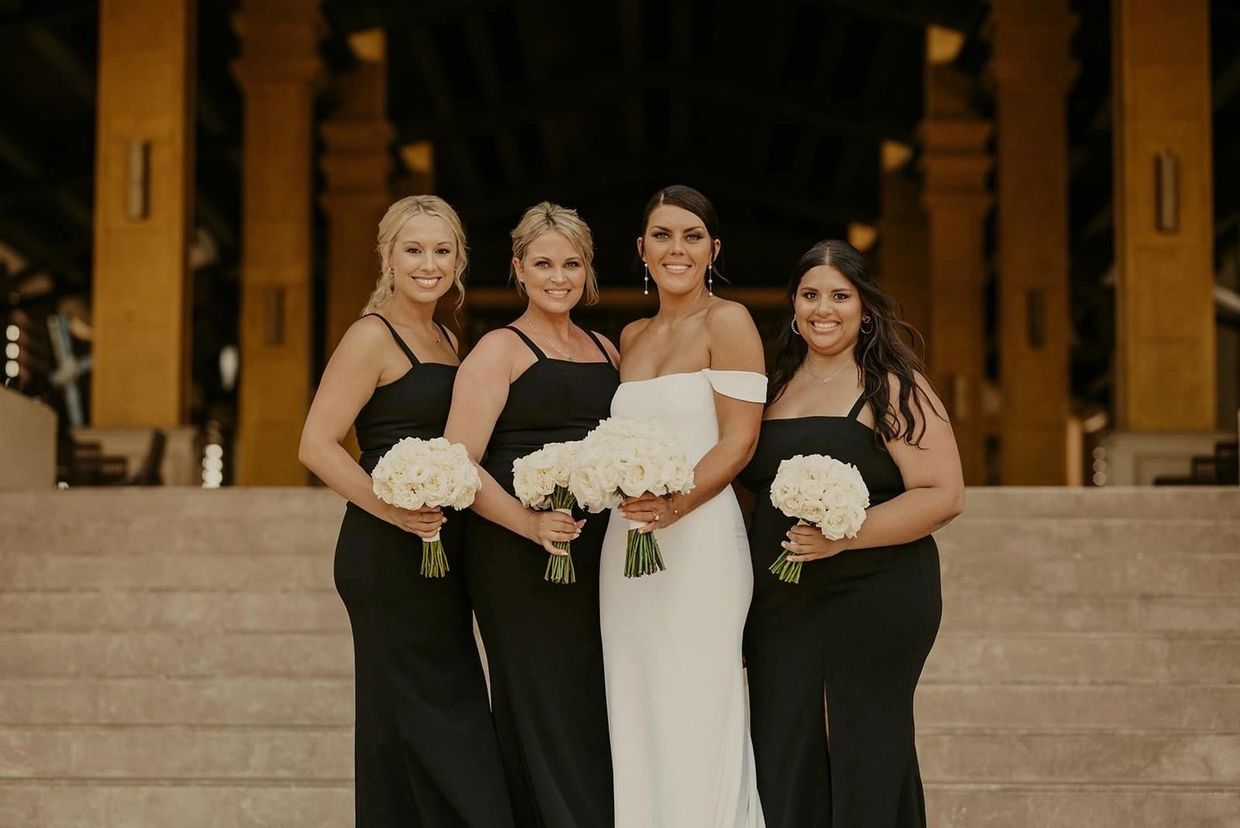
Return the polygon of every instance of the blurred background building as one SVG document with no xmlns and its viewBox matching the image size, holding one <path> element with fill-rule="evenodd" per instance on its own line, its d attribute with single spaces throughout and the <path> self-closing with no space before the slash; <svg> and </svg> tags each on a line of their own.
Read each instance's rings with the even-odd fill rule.
<svg viewBox="0 0 1240 828">
<path fill-rule="evenodd" d="M 465 313 L 445 318 L 469 339 L 517 314 L 521 303 L 506 283 L 509 229 L 526 206 L 546 198 L 577 208 L 595 230 L 605 300 L 580 316 L 610 334 L 654 305 L 639 291 L 633 244 L 645 199 L 667 182 L 696 185 L 716 202 L 723 222 L 725 294 L 748 303 L 768 337 L 787 323 L 782 286 L 796 257 L 821 237 L 846 237 L 866 251 L 924 339 L 932 376 L 951 409 L 971 485 L 1236 482 L 1237 389 L 1240 378 L 1240 7 L 1228 0 L 1189 3 L 1082 0 L 787 0 L 771 3 L 508 0 L 146 0 L 0 0 L 0 83 L 7 116 L 0 131 L 0 296 L 6 388 L 50 405 L 59 424 L 57 480 L 73 484 L 160 481 L 181 484 L 303 484 L 295 453 L 301 422 L 326 356 L 364 303 L 378 270 L 372 246 L 378 216 L 396 196 L 437 192 L 460 209 L 474 248 Z"/>
</svg>

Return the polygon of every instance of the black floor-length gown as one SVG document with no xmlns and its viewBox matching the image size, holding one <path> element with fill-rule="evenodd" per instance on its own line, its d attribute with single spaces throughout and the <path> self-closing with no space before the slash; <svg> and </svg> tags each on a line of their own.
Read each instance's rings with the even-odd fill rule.
<svg viewBox="0 0 1240 828">
<path fill-rule="evenodd" d="M 488 658 L 494 715 L 517 825 L 557 828 L 602 828 L 614 824 L 612 778 L 599 619 L 599 556 L 607 522 L 606 515 L 588 515 L 585 527 L 571 547 L 577 582 L 565 585 L 544 581 L 547 554 L 542 547 L 472 513 L 467 528 L 465 573 Z M 594 339 L 605 360 L 585 363 L 548 358 L 527 336 L 511 327 L 534 353 L 538 360 L 511 384 L 507 401 L 497 421 L 482 465 L 507 492 L 512 493 L 512 462 L 550 443 L 579 440 L 609 414 L 611 400 L 620 378 L 598 339 Z"/>
<path fill-rule="evenodd" d="M 896 546 L 846 551 L 830 558 L 804 563 L 800 584 L 785 584 L 768 571 L 795 520 L 784 516 L 770 503 L 770 485 L 782 460 L 798 454 L 824 454 L 856 466 L 867 484 L 872 506 L 890 500 L 905 491 L 900 471 L 888 452 L 876 443 L 873 431 L 856 419 L 864 404 L 860 399 L 846 417 L 805 417 L 763 421 L 755 456 L 740 478 L 758 497 L 749 537 L 756 585 L 744 636 L 759 794 L 769 828 L 888 828 L 925 825 L 924 800 L 914 741 L 913 696 L 920 673 L 938 631 L 942 606 L 937 548 L 931 536 Z"/>
<path fill-rule="evenodd" d="M 451 512 L 441 534 L 451 571 L 445 578 L 427 578 L 420 574 L 422 539 L 349 504 L 341 527 L 335 555 L 335 581 L 352 625 L 355 656 L 356 712 L 355 748 L 356 825 L 409 828 L 512 826 L 513 821 L 482 669 L 472 630 L 471 610 L 461 571 L 462 516 Z M 421 363 L 387 320 L 380 317 L 412 364 L 408 373 L 376 389 L 355 420 L 362 466 L 369 474 L 383 454 L 402 437 L 440 438 L 447 419 L 456 367 L 443 363 Z"/>
</svg>

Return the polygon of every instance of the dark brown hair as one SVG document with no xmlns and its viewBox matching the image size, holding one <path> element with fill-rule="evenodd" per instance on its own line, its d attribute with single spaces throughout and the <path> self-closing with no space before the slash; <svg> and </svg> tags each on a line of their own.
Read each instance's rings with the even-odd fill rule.
<svg viewBox="0 0 1240 828">
<path fill-rule="evenodd" d="M 863 375 L 863 397 L 874 412 L 876 437 L 885 441 L 899 438 L 911 445 L 919 445 L 925 430 L 926 403 L 936 416 L 942 417 L 923 389 L 917 385 L 916 374 L 926 375 L 922 361 L 901 335 L 908 335 L 913 342 L 921 337 L 910 325 L 899 319 L 892 299 L 880 289 L 872 277 L 865 257 L 847 242 L 839 240 L 824 240 L 814 245 L 797 262 L 786 288 L 789 304 L 793 309 L 802 278 L 811 269 L 824 265 L 832 266 L 856 288 L 862 303 L 862 319 L 868 317 L 871 327 L 860 334 L 853 350 L 854 358 Z M 782 329 L 770 376 L 768 402 L 777 401 L 806 357 L 809 346 L 787 325 Z M 891 406 L 889 378 L 892 374 L 897 378 L 898 398 L 896 407 Z"/>
</svg>

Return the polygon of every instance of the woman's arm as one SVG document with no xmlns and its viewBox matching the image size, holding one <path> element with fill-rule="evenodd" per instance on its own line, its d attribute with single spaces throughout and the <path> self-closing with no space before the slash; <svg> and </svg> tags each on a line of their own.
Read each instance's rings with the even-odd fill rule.
<svg viewBox="0 0 1240 828">
<path fill-rule="evenodd" d="M 570 541 L 579 534 L 581 524 L 564 514 L 553 511 L 536 512 L 526 508 L 499 485 L 480 463 L 500 414 L 506 404 L 514 366 L 512 356 L 515 350 L 510 340 L 516 336 L 504 331 L 494 331 L 481 339 L 461 365 L 455 381 L 451 408 L 444 436 L 451 442 L 462 444 L 477 467 L 483 485 L 471 508 L 480 516 L 540 545 L 553 554 L 565 554 L 552 543 Z"/>
<path fill-rule="evenodd" d="M 440 509 L 404 510 L 381 501 L 373 492 L 371 478 L 341 445 L 358 413 L 370 398 L 380 378 L 383 352 L 391 339 L 378 321 L 358 320 L 349 328 L 326 367 L 305 422 L 298 452 L 299 461 L 328 486 L 354 504 L 378 518 L 425 537 L 432 537 L 444 520 Z"/>
<path fill-rule="evenodd" d="M 764 405 L 759 402 L 747 402 L 715 392 L 714 397 L 718 419 L 719 439 L 694 468 L 694 488 L 689 494 L 677 494 L 656 498 L 644 496 L 622 503 L 622 513 L 630 519 L 648 521 L 640 530 L 644 532 L 667 527 L 714 497 L 732 482 L 752 457 L 756 445 Z M 737 303 L 725 302 L 708 311 L 706 322 L 711 354 L 711 369 L 763 373 L 763 354 L 760 336 L 747 310 Z"/>
<path fill-rule="evenodd" d="M 867 510 L 867 516 L 856 538 L 828 541 L 816 527 L 794 526 L 784 547 L 794 553 L 788 561 L 810 561 L 836 554 L 847 549 L 861 549 L 902 544 L 917 540 L 943 527 L 964 510 L 965 491 L 960 460 L 953 433 L 942 404 L 923 377 L 918 374 L 916 381 L 929 402 L 924 415 L 924 428 L 919 447 L 910 445 L 897 437 L 886 444 L 902 475 L 907 490 L 891 500 Z M 890 399 L 898 399 L 894 379 Z M 923 425 L 922 416 L 916 413 L 919 427 Z"/>
</svg>

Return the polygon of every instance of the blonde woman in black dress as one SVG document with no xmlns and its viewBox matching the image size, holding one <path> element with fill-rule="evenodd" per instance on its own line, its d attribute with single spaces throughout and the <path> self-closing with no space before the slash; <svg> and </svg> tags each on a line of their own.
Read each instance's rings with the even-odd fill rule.
<svg viewBox="0 0 1240 828">
<path fill-rule="evenodd" d="M 799 260 L 787 288 L 792 312 L 775 356 L 767 405 L 755 454 L 740 480 L 758 495 L 750 533 L 755 588 L 745 633 L 752 731 L 760 796 L 769 828 L 889 828 L 925 825 L 924 802 L 914 743 L 913 694 L 938 628 L 942 608 L 937 551 L 930 534 L 963 511 L 964 491 L 960 463 L 950 424 L 914 353 L 899 338 L 905 326 L 893 315 L 892 304 L 871 279 L 863 256 L 844 241 L 826 241 L 815 246 Z M 815 527 L 799 526 L 771 506 L 768 490 L 781 461 L 796 454 L 825 454 L 857 467 L 869 488 L 871 505 L 857 538 L 830 541 Z M 783 549 L 804 564 L 800 584 L 782 583 L 768 568 Z"/>
<path fill-rule="evenodd" d="M 529 304 L 512 324 L 484 335 L 460 367 L 445 436 L 466 446 L 480 468 L 483 484 L 467 527 L 465 574 L 488 657 L 494 713 L 517 825 L 559 828 L 606 828 L 613 820 L 612 780 L 599 623 L 599 554 L 606 521 L 601 515 L 585 521 L 555 512 L 527 510 L 512 494 L 512 462 L 550 443 L 578 440 L 605 418 L 619 380 L 614 347 L 602 337 L 573 323 L 570 312 L 583 299 L 590 303 L 597 297 L 591 231 L 574 211 L 545 202 L 527 210 L 513 233 L 512 275 Z M 561 554 L 552 543 L 571 540 L 577 582 L 557 585 L 544 580 L 547 554 Z"/>
<path fill-rule="evenodd" d="M 372 493 L 370 473 L 379 459 L 398 439 L 442 437 L 458 362 L 455 340 L 432 319 L 437 303 L 454 283 L 460 288 L 467 260 L 464 233 L 454 209 L 435 196 L 413 196 L 394 203 L 380 222 L 378 250 L 382 269 L 378 285 L 362 317 L 348 329 L 325 370 L 304 428 L 299 455 L 303 464 L 348 501 L 336 548 L 335 579 L 352 624 L 355 653 L 356 714 L 355 747 L 357 826 L 493 827 L 513 825 L 483 673 L 472 631 L 470 609 L 461 572 L 461 519 L 454 515 L 447 523 L 439 509 L 406 510 L 385 504 Z M 440 529 L 452 571 L 441 579 L 420 575 L 421 541 Z M 351 425 L 355 426 L 362 457 L 356 463 L 341 445 Z"/>
</svg>

